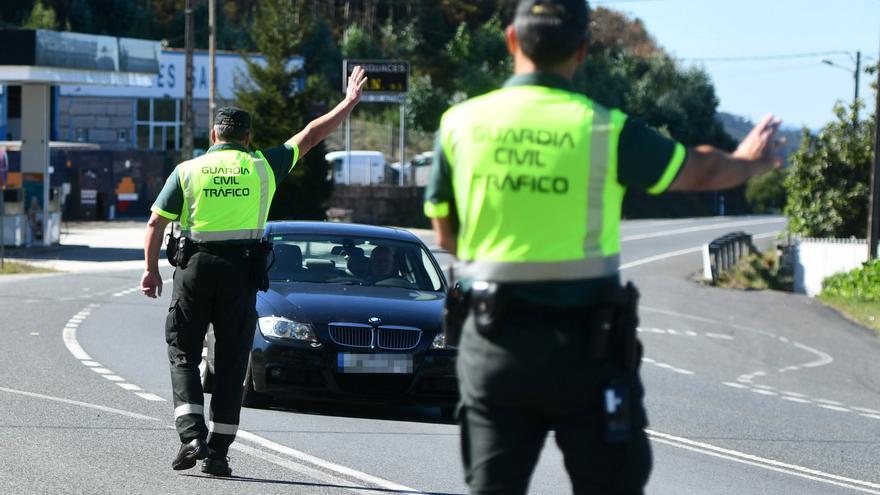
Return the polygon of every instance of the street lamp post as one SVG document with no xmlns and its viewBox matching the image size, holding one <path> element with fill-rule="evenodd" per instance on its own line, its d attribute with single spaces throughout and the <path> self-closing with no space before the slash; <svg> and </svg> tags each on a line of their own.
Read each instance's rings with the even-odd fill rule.
<svg viewBox="0 0 880 495">
<path fill-rule="evenodd" d="M 861 51 L 857 51 L 854 60 L 855 66 L 854 70 L 853 68 L 837 64 L 831 60 L 826 58 L 821 59 L 821 63 L 853 73 L 854 81 L 854 98 L 853 102 L 854 108 L 854 122 L 858 122 L 858 104 L 861 67 Z M 851 54 L 849 58 L 853 58 Z"/>
</svg>

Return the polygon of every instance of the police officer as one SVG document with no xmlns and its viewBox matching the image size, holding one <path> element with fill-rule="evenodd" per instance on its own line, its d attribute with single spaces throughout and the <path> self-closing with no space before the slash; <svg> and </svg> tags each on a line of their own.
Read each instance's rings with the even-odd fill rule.
<svg viewBox="0 0 880 495">
<path fill-rule="evenodd" d="M 618 271 L 620 247 L 619 227 L 623 197 L 627 187 L 656 194 L 671 190 L 710 190 L 730 188 L 778 165 L 772 138 L 780 122 L 767 116 L 730 155 L 706 145 L 688 149 L 616 109 L 608 109 L 572 89 L 574 69 L 585 60 L 589 9 L 584 0 L 523 0 L 518 3 L 513 23 L 506 30 L 507 45 L 514 60 L 514 76 L 498 90 L 454 106 L 442 117 L 425 207 L 441 246 L 459 257 L 454 271 L 469 297 L 459 348 L 461 449 L 467 482 L 473 494 L 524 494 L 548 432 L 553 429 L 576 494 L 641 494 L 651 469 L 651 452 L 644 429 L 647 423 L 638 368 L 642 353 L 636 337 L 635 288 L 621 288 Z M 446 299 L 451 315 L 457 299 Z"/>
<path fill-rule="evenodd" d="M 342 123 L 359 101 L 366 78 L 362 68 L 356 67 L 349 79 L 345 99 L 327 114 L 314 120 L 282 146 L 249 152 L 251 120 L 248 113 L 235 107 L 218 110 L 211 134 L 212 146 L 205 155 L 179 164 L 173 171 L 152 208 L 145 240 L 146 269 L 141 280 L 142 293 L 153 298 L 161 295 L 162 282 L 158 267 L 158 258 L 163 232 L 169 221 L 180 219 L 183 242 L 177 255 L 172 298 L 166 321 L 166 338 L 170 363 L 176 427 L 182 444 L 171 466 L 176 470 L 190 469 L 199 459 L 205 459 L 200 470 L 211 475 L 230 476 L 231 472 L 226 454 L 238 430 L 243 384 L 256 323 L 255 299 L 257 287 L 265 274 L 265 258 L 261 257 L 262 238 L 272 198 L 277 187 L 301 157 Z M 215 383 L 209 422 L 205 422 L 204 399 L 198 368 L 208 323 L 213 324 L 215 336 Z"/>
</svg>

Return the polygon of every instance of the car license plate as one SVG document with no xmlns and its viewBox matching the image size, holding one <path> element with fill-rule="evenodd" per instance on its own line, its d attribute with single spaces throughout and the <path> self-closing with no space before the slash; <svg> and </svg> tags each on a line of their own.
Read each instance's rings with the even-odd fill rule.
<svg viewBox="0 0 880 495">
<path fill-rule="evenodd" d="M 412 356 L 407 354 L 370 354 L 338 353 L 337 362 L 337 369 L 339 373 L 395 374 L 413 374 L 413 363 Z"/>
</svg>

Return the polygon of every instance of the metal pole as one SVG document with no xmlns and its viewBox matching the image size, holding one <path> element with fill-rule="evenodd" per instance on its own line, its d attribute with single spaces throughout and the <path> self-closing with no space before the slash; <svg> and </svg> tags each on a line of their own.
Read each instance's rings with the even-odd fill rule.
<svg viewBox="0 0 880 495">
<path fill-rule="evenodd" d="M 404 186 L 404 174 L 405 152 L 405 101 L 402 101 L 400 105 L 399 143 L 400 149 L 400 168 L 399 185 Z"/>
<path fill-rule="evenodd" d="M 856 55 L 856 63 L 854 75 L 855 82 L 854 99 L 854 123 L 858 125 L 859 117 L 858 118 L 859 111 L 858 105 L 859 93 L 860 78 L 861 66 L 861 52 L 857 50 Z"/>
<path fill-rule="evenodd" d="M 209 0 L 209 114 L 208 112 L 209 120 L 208 126 L 209 132 L 213 128 L 216 109 L 215 93 L 216 89 L 215 69 L 216 55 L 216 0 Z"/>
<path fill-rule="evenodd" d="M 183 124 L 183 158 L 186 160 L 191 159 L 193 154 L 193 137 L 192 126 L 193 122 L 192 109 L 193 75 L 193 65 L 194 35 L 193 0 L 186 0 L 185 5 L 185 90 Z"/>
<path fill-rule="evenodd" d="M 876 98 L 875 115 L 874 144 L 874 159 L 871 182 L 871 192 L 868 225 L 868 258 L 873 260 L 877 256 L 878 238 L 880 235 L 880 97 Z M 880 83 L 880 70 L 878 70 L 878 83 Z"/>
</svg>

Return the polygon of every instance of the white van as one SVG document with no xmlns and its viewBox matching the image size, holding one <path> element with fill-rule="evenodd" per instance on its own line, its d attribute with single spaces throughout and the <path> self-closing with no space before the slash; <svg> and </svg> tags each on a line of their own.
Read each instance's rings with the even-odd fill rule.
<svg viewBox="0 0 880 495">
<path fill-rule="evenodd" d="M 343 151 L 334 151 L 326 154 L 324 159 L 328 162 L 335 184 L 357 184 L 361 185 L 385 183 L 385 168 L 386 162 L 383 153 L 376 151 L 353 150 L 349 152 Z"/>
</svg>

